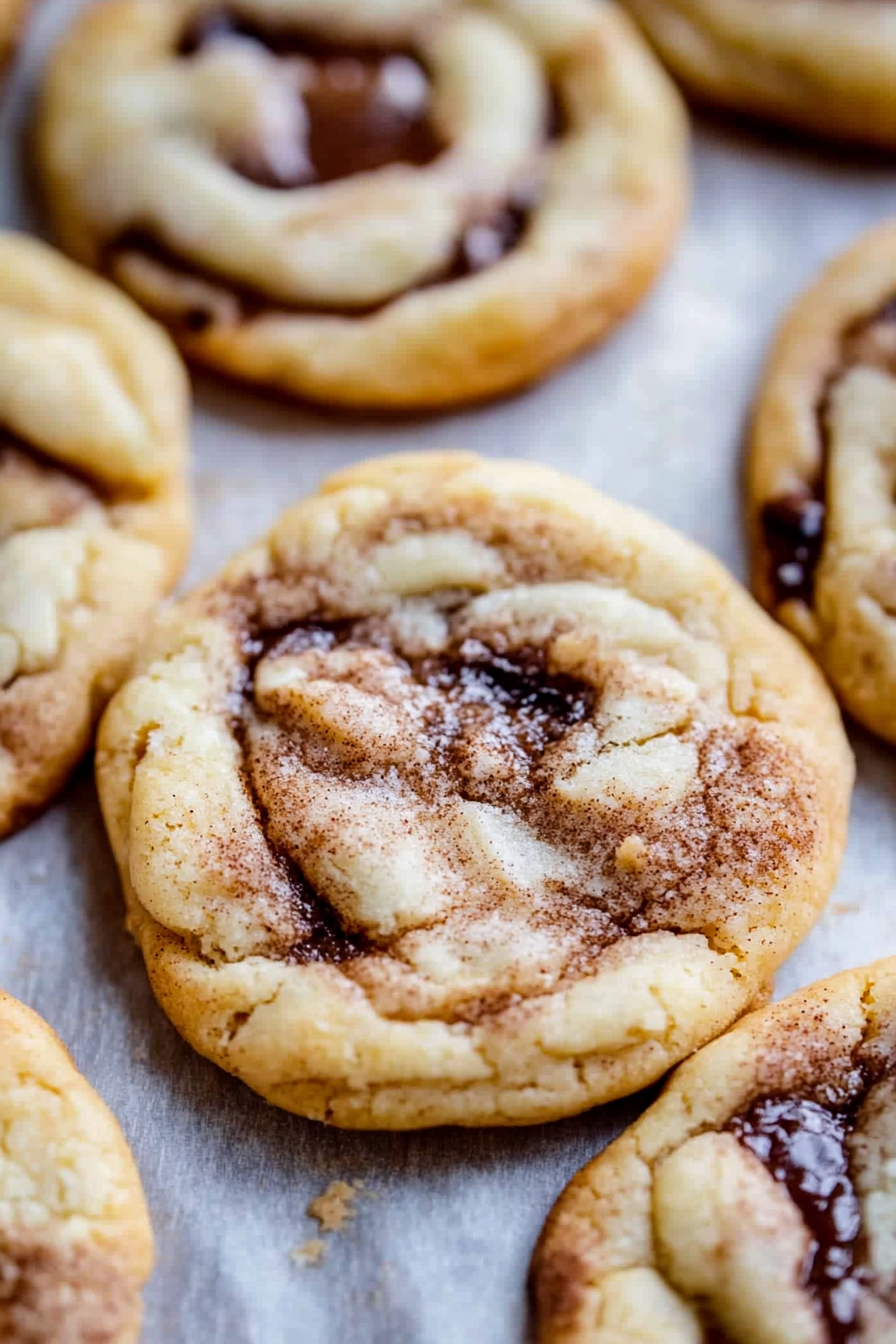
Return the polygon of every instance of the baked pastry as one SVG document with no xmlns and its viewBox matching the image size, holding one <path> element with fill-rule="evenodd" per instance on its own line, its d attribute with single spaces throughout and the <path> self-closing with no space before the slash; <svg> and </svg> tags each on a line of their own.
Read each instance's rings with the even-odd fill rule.
<svg viewBox="0 0 896 1344">
<path fill-rule="evenodd" d="M 896 1338 L 896 1199 L 893 1188 L 896 1147 L 896 958 L 832 977 L 751 1015 L 679 1068 L 655 1105 L 572 1181 L 552 1212 L 533 1262 L 538 1344 L 857 1344 L 888 1344 Z"/>
<path fill-rule="evenodd" d="M 695 95 L 710 102 L 814 132 L 889 149 L 896 147 L 896 14 L 889 3 L 877 0 L 720 0 L 624 0 L 671 69 Z"/>
<path fill-rule="evenodd" d="M 140 1336 L 141 1292 L 154 1260 L 152 1231 L 138 1173 L 118 1123 L 72 1062 L 60 1041 L 43 1020 L 23 1005 L 0 992 L 0 1231 L 0 1339 L 11 1344 L 131 1344 Z"/>
<path fill-rule="evenodd" d="M 336 0 L 236 0 L 223 8 L 204 0 L 113 0 L 86 10 L 51 62 L 40 120 L 38 155 L 62 245 L 78 259 L 112 276 L 170 328 L 189 357 L 224 373 L 325 403 L 386 408 L 435 407 L 501 394 L 533 380 L 600 337 L 638 301 L 664 262 L 682 217 L 687 191 L 687 124 L 675 91 L 624 15 L 592 0 L 407 0 L 352 6 Z"/>
<path fill-rule="evenodd" d="M 212 581 L 160 615 L 131 679 L 110 703 L 98 735 L 97 774 L 104 816 L 125 886 L 131 923 L 160 1003 L 192 1045 L 280 1106 L 347 1127 L 409 1128 L 440 1124 L 526 1123 L 559 1117 L 640 1088 L 720 1031 L 767 991 L 773 971 L 814 922 L 833 883 L 843 843 L 853 765 L 835 703 L 812 663 L 712 558 L 659 524 L 543 467 L 456 455 L 417 454 L 372 461 L 332 478 Z"/>
<path fill-rule="evenodd" d="M 795 304 L 777 339 L 755 413 L 748 473 L 748 493 L 755 590 L 761 601 L 809 645 L 850 713 L 878 734 L 896 743 L 896 462 L 893 451 L 896 432 L 896 226 L 873 231 L 825 271 L 818 282 Z"/>
<path fill-rule="evenodd" d="M 0 837 L 24 823 L 56 794 L 89 746 L 98 713 L 123 676 L 147 616 L 181 571 L 190 534 L 185 469 L 187 394 L 183 369 L 167 338 L 122 295 L 40 243 L 18 235 L 0 234 L 0 585 Z"/>
</svg>

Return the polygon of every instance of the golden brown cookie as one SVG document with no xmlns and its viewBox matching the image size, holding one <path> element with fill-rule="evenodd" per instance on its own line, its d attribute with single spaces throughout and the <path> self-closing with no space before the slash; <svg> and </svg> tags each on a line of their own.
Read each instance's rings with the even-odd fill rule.
<svg viewBox="0 0 896 1344">
<path fill-rule="evenodd" d="M 663 265 L 681 221 L 687 196 L 687 128 L 677 94 L 627 19 L 610 4 L 583 0 L 392 0 L 386 5 L 348 6 L 335 0 L 111 0 L 86 9 L 50 64 L 40 121 L 38 156 L 62 245 L 80 260 L 109 274 L 169 327 L 192 360 L 258 384 L 329 403 L 387 408 L 435 407 L 497 395 L 526 384 L 601 337 L 638 301 Z"/>
<path fill-rule="evenodd" d="M 837 709 L 814 665 L 712 558 L 666 527 L 542 466 L 421 453 L 369 462 L 332 478 L 212 581 L 160 615 L 132 678 L 112 701 L 99 732 L 97 774 L 105 819 L 126 889 L 130 920 L 159 1001 L 191 1044 L 280 1106 L 346 1127 L 409 1128 L 440 1124 L 529 1123 L 566 1115 L 641 1088 L 748 1009 L 816 918 L 832 886 L 843 844 L 853 765 Z"/>
<path fill-rule="evenodd" d="M 849 712 L 878 734 L 896 743 L 896 374 L 896 227 L 886 226 L 869 234 L 830 266 L 791 310 L 776 340 L 755 413 L 748 472 L 748 505 L 753 546 L 753 580 L 758 598 L 808 644 Z"/>
<path fill-rule="evenodd" d="M 677 1070 L 661 1097 L 640 1120 L 582 1171 L 564 1191 L 546 1226 L 533 1265 L 538 1344 L 865 1344 L 892 1344 L 896 1331 L 896 958 L 832 977 L 748 1017 Z"/>
<path fill-rule="evenodd" d="M 896 147 L 896 10 L 889 0 L 624 0 L 628 8 L 641 23 L 670 68 L 694 94 L 713 103 L 776 120 L 795 127 L 885 148 Z"/>
<path fill-rule="evenodd" d="M 0 1339 L 6 1344 L 133 1344 L 140 1334 L 141 1292 L 154 1260 L 152 1232 L 138 1172 L 117 1122 L 71 1061 L 61 1042 L 41 1018 L 23 1005 L 0 992 Z"/>
<path fill-rule="evenodd" d="M 57 793 L 89 746 L 98 713 L 124 674 L 149 614 L 180 573 L 190 537 L 186 475 L 187 390 L 183 367 L 165 335 L 117 291 L 36 241 L 8 233 L 0 236 L 0 730 L 0 837 L 21 825 Z"/>
</svg>

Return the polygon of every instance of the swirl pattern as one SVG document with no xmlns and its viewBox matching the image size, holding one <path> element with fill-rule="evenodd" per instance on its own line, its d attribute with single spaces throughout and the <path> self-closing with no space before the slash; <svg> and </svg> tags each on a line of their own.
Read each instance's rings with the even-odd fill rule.
<svg viewBox="0 0 896 1344">
<path fill-rule="evenodd" d="M 639 298 L 666 256 L 686 196 L 685 121 L 674 94 L 622 16 L 589 0 L 407 1 L 350 9 L 335 0 L 241 0 L 223 11 L 196 0 L 112 0 L 84 15 L 54 59 L 44 94 L 40 155 L 62 242 L 79 260 L 105 270 L 169 326 L 188 354 L 219 369 L 305 396 L 352 404 L 407 406 L 447 403 L 495 394 L 534 378 L 599 336 Z"/>
<path fill-rule="evenodd" d="M 160 619 L 135 676 L 113 701 L 102 725 L 96 766 L 104 812 L 127 890 L 131 919 L 160 999 L 188 1039 L 279 1104 L 346 1125 L 402 1127 L 436 1122 L 529 1121 L 567 1113 L 642 1085 L 746 1008 L 818 911 L 839 859 L 852 767 L 835 706 L 808 661 L 711 560 L 676 536 L 547 470 L 455 456 L 392 458 L 353 470 L 283 516 L 268 538 Z"/>
</svg>

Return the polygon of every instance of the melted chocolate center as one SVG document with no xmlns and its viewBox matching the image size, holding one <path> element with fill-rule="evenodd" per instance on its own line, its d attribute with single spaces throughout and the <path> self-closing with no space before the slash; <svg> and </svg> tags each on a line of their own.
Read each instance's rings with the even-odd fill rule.
<svg viewBox="0 0 896 1344">
<path fill-rule="evenodd" d="M 289 156 L 289 165 L 253 146 L 228 159 L 232 170 L 268 189 L 290 189 L 327 183 L 396 164 L 426 165 L 446 149 L 430 118 L 431 84 L 425 65 L 410 51 L 388 51 L 372 46 L 337 46 L 283 27 L 250 22 L 221 8 L 201 14 L 183 35 L 178 54 L 189 59 L 210 43 L 239 37 L 259 43 L 278 58 L 303 60 L 305 71 L 301 96 L 307 116 L 307 142 L 303 151 Z M 496 264 L 519 244 L 539 199 L 538 187 L 532 182 L 521 182 L 502 206 L 469 222 L 458 240 L 453 258 L 444 273 L 428 283 L 435 284 L 467 278 Z M 560 136 L 566 126 L 559 101 L 553 96 L 544 139 Z M 266 298 L 239 291 L 246 318 L 278 306 Z M 164 249 L 132 230 L 113 250 L 134 245 L 139 238 L 139 249 L 160 259 Z M 200 332 L 213 323 L 214 316 L 195 311 L 185 314 L 180 321 L 188 330 Z M 377 308 L 352 312 L 358 317 Z"/>
<path fill-rule="evenodd" d="M 842 335 L 840 368 L 828 382 L 818 406 L 818 430 L 824 449 L 820 479 L 799 490 L 771 501 L 763 509 L 760 521 L 769 561 L 769 568 L 775 603 L 779 605 L 790 600 L 800 600 L 811 606 L 814 599 L 815 573 L 823 550 L 826 515 L 826 495 L 825 484 L 828 430 L 826 423 L 832 389 L 849 370 L 858 366 L 880 368 L 896 377 L 896 299 L 886 304 L 870 318 L 852 325 Z"/>
<path fill-rule="evenodd" d="M 355 845 L 355 836 L 384 818 L 383 854 L 395 852 L 394 835 L 418 813 L 432 819 L 421 829 L 420 842 L 447 894 L 469 863 L 474 911 L 489 912 L 507 896 L 504 876 L 493 886 L 471 843 L 471 826 L 503 869 L 503 845 L 532 836 L 550 848 L 520 854 L 521 869 L 507 857 L 506 880 L 527 891 L 530 871 L 549 899 L 520 900 L 519 916 L 550 943 L 552 962 L 570 977 L 589 973 L 601 951 L 628 934 L 703 931 L 718 882 L 748 866 L 752 874 L 787 872 L 813 835 L 805 799 L 785 750 L 749 723 L 687 728 L 696 748 L 700 785 L 659 815 L 651 803 L 636 798 L 614 810 L 567 806 L 557 785 L 593 753 L 587 737 L 603 688 L 557 670 L 537 640 L 511 645 L 500 629 L 464 639 L 470 593 L 444 593 L 440 601 L 409 599 L 391 612 L 334 621 L 318 618 L 273 625 L 286 600 L 282 578 L 242 583 L 215 596 L 211 610 L 227 614 L 246 638 L 239 697 L 233 703 L 234 730 L 242 741 L 245 782 L 273 856 L 282 856 L 299 916 L 279 955 L 346 959 L 367 947 L 373 956 L 388 950 L 395 936 L 376 934 L 348 900 L 315 863 L 329 846 Z M 767 789 L 769 779 L 782 782 L 772 820 L 737 808 L 738 801 Z M 363 934 L 349 946 L 341 940 L 340 921 Z M 321 707 L 328 679 L 343 684 Z M 457 999 L 450 1014 L 481 1010 Z M 517 970 L 507 971 L 500 993 L 516 984 Z M 471 988 L 474 1003 L 497 1001 Z M 440 632 L 435 649 L 425 635 L 429 629 Z"/>
<path fill-rule="evenodd" d="M 573 678 L 548 673 L 543 650 L 528 648 L 500 654 L 479 641 L 467 640 L 446 655 L 407 659 L 395 650 L 380 621 L 362 619 L 327 623 L 310 622 L 247 643 L 248 664 L 244 695 L 252 699 L 255 669 L 262 659 L 272 660 L 313 650 L 326 652 L 337 647 L 379 648 L 389 653 L 417 684 L 440 692 L 422 726 L 440 768 L 454 775 L 466 797 L 495 801 L 494 790 L 466 769 L 465 756 L 471 735 L 486 734 L 489 747 L 502 753 L 522 774 L 521 788 L 528 788 L 526 769 L 536 763 L 546 748 L 587 717 L 594 707 L 594 690 Z M 291 962 L 344 962 L 376 950 L 370 940 L 344 930 L 334 910 L 290 856 L 275 850 L 289 885 L 302 936 L 285 955 Z M 263 828 L 267 830 L 267 814 L 253 786 L 251 768 L 246 767 L 243 775 Z M 242 714 L 236 714 L 234 728 L 247 761 L 250 756 Z"/>
<path fill-rule="evenodd" d="M 301 97 L 308 117 L 307 157 L 300 168 L 289 175 L 279 175 L 260 157 L 254 161 L 240 159 L 231 166 L 261 185 L 277 189 L 324 183 L 398 163 L 423 165 L 433 160 L 444 148 L 429 117 L 431 88 L 428 72 L 411 52 L 387 52 L 371 47 L 338 47 L 280 29 L 253 25 L 221 11 L 206 13 L 190 28 L 181 45 L 181 54 L 191 56 L 211 42 L 240 37 L 259 43 L 272 53 L 285 59 L 301 58 L 306 65 Z"/>
<path fill-rule="evenodd" d="M 426 660 L 413 669 L 416 679 L 443 692 L 447 708 L 445 727 L 450 731 L 454 719 L 462 727 L 464 719 L 481 720 L 486 717 L 493 736 L 530 758 L 536 758 L 552 743 L 561 739 L 569 730 L 588 716 L 594 704 L 594 691 L 570 677 L 548 674 L 543 650 L 526 648 L 507 655 L 497 653 L 478 641 L 468 639 L 457 654 Z"/>
<path fill-rule="evenodd" d="M 772 573 L 776 604 L 796 599 L 812 605 L 815 573 L 823 548 L 825 515 L 825 505 L 821 495 L 807 492 L 803 494 L 795 493 L 776 499 L 764 507 L 761 520 Z"/>
<path fill-rule="evenodd" d="M 855 1263 L 856 1242 L 861 1230 L 861 1208 L 850 1178 L 846 1140 L 854 1122 L 852 1113 L 832 1110 L 809 1100 L 796 1097 L 767 1097 L 756 1101 L 743 1115 L 734 1118 L 728 1126 L 742 1144 L 760 1160 L 778 1182 L 785 1186 L 813 1238 L 804 1268 L 804 1283 L 810 1289 L 826 1322 L 832 1344 L 853 1344 L 858 1338 L 857 1326 L 860 1286 Z"/>
<path fill-rule="evenodd" d="M 418 684 L 441 692 L 428 717 L 426 730 L 443 759 L 444 768 L 452 769 L 456 753 L 470 733 L 487 731 L 491 744 L 521 764 L 529 764 L 593 711 L 595 694 L 592 688 L 572 677 L 548 673 L 544 651 L 533 647 L 499 653 L 478 640 L 468 639 L 450 653 L 422 658 L 405 658 L 377 633 L 375 622 L 345 622 L 302 625 L 274 640 L 266 655 L 272 659 L 313 649 L 330 650 L 338 645 L 358 648 L 381 647 L 394 656 Z"/>
<path fill-rule="evenodd" d="M 522 183 L 512 192 L 506 204 L 490 216 L 468 226 L 461 237 L 447 279 L 460 279 L 486 269 L 499 261 L 516 247 L 528 226 L 529 220 L 538 203 L 538 193 L 532 184 Z"/>
</svg>

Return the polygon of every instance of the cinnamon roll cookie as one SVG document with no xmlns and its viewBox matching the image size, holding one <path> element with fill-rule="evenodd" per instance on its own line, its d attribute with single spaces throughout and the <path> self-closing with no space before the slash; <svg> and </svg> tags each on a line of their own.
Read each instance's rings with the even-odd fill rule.
<svg viewBox="0 0 896 1344">
<path fill-rule="evenodd" d="M 896 1330 L 896 958 L 843 973 L 751 1015 L 678 1069 L 661 1097 L 636 1124 L 573 1179 L 548 1220 L 532 1269 L 540 1344 L 875 1344 L 890 1344 Z"/>
<path fill-rule="evenodd" d="M 697 95 L 713 103 L 776 120 L 798 128 L 889 149 L 896 146 L 896 7 L 888 0 L 625 0 L 673 72 Z"/>
<path fill-rule="evenodd" d="M 212 581 L 160 616 L 132 678 L 113 699 L 100 729 L 96 768 L 104 814 L 126 890 L 131 923 L 160 1002 L 190 1043 L 278 1105 L 346 1127 L 409 1128 L 440 1124 L 528 1123 L 559 1117 L 640 1088 L 729 1024 L 765 992 L 775 969 L 815 920 L 833 883 L 843 843 L 853 766 L 835 703 L 809 658 L 708 555 L 663 526 L 541 466 L 423 454 L 372 461 L 331 479 Z"/>
<path fill-rule="evenodd" d="M 109 274 L 170 328 L 189 357 L 226 374 L 323 402 L 384 408 L 435 407 L 501 394 L 535 379 L 603 335 L 640 299 L 665 260 L 683 214 L 687 189 L 687 124 L 677 96 L 639 36 L 607 0 L 398 0 L 351 6 L 336 0 L 110 0 L 86 11 L 56 54 L 48 75 L 39 135 L 41 165 L 62 244 L 78 259 Z"/>
<path fill-rule="evenodd" d="M 153 1264 L 153 1237 L 139 1176 L 117 1122 L 71 1061 L 61 1042 L 40 1017 L 0 992 L 0 1330 L 0 1339 L 11 1344 L 132 1344 L 139 1337 L 141 1310 L 140 1292 Z"/>
<path fill-rule="evenodd" d="M 748 473 L 748 491 L 756 593 L 767 607 L 809 645 L 850 713 L 878 734 L 896 743 L 896 328 L 896 227 L 890 225 L 869 234 L 830 267 L 793 308 L 777 339 L 756 411 Z"/>
<path fill-rule="evenodd" d="M 9 234 L 0 236 L 0 837 L 20 825 L 53 798 L 89 745 L 100 710 L 121 679 L 151 610 L 176 579 L 184 561 L 189 529 L 185 479 L 186 385 L 182 366 L 166 337 L 116 290 L 35 241 Z"/>
</svg>

